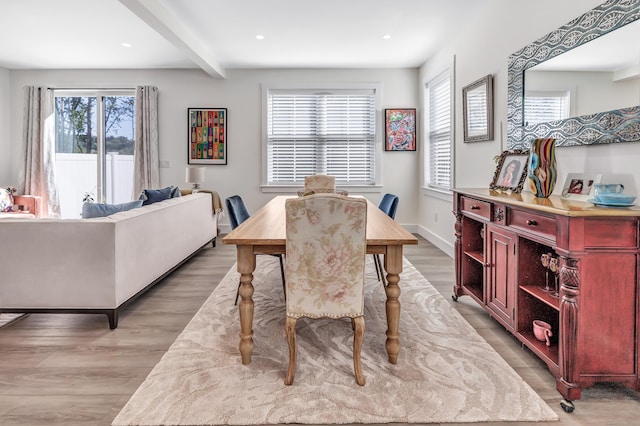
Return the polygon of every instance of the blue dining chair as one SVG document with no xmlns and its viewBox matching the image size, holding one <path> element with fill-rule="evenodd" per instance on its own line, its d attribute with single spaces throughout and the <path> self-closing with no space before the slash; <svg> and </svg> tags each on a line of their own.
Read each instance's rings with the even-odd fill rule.
<svg viewBox="0 0 640 426">
<path fill-rule="evenodd" d="M 380 202 L 378 207 L 391 218 L 395 220 L 395 217 L 399 201 L 399 196 L 392 194 L 388 193 L 383 196 Z M 374 264 L 375 264 L 378 281 L 382 281 L 383 284 L 386 288 L 386 281 L 384 277 L 384 271 L 379 254 L 374 254 Z"/>
<path fill-rule="evenodd" d="M 233 230 L 250 217 L 249 213 L 242 198 L 238 195 L 234 195 L 225 199 L 226 210 L 229 216 L 231 228 Z M 283 285 L 283 289 L 285 289 L 285 276 L 283 260 L 283 255 L 279 254 L 269 254 L 279 258 L 281 272 Z M 238 287 L 234 304 L 237 304 L 239 296 L 240 283 Z M 285 292 L 285 301 L 286 299 L 286 290 Z"/>
</svg>

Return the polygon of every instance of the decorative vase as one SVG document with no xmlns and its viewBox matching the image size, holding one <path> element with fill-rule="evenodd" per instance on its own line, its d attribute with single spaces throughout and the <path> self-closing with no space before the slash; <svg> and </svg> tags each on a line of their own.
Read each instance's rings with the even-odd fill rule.
<svg viewBox="0 0 640 426">
<path fill-rule="evenodd" d="M 533 141 L 531 148 L 529 163 L 529 183 L 532 191 L 536 197 L 545 198 L 550 196 L 554 188 L 557 177 L 555 150 L 555 138 L 540 138 Z"/>
</svg>

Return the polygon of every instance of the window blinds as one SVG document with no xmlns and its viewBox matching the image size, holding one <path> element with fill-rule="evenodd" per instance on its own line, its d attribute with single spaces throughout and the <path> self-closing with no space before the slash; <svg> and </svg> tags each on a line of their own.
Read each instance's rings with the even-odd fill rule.
<svg viewBox="0 0 640 426">
<path fill-rule="evenodd" d="M 326 174 L 336 176 L 336 184 L 349 185 L 370 185 L 375 183 L 375 94 L 373 90 L 347 90 L 316 93 L 298 90 L 269 90 L 267 101 L 267 176 L 269 185 L 280 185 L 303 184 L 305 176 L 316 174 Z"/>
<path fill-rule="evenodd" d="M 570 107 L 570 96 L 568 91 L 558 92 L 527 92 L 524 101 L 524 107 L 525 125 L 529 125 L 568 118 Z"/>
<path fill-rule="evenodd" d="M 450 190 L 451 182 L 451 155 L 452 151 L 451 146 L 451 135 L 452 131 L 451 127 L 451 104 L 450 81 L 449 72 L 446 72 L 428 83 L 429 121 L 429 162 L 430 166 L 429 181 L 429 186 Z"/>
</svg>

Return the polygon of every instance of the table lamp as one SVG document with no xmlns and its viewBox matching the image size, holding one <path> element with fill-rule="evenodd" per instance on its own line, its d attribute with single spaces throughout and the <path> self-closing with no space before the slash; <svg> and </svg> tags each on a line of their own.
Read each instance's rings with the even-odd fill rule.
<svg viewBox="0 0 640 426">
<path fill-rule="evenodd" d="M 205 168 L 202 166 L 193 167 L 195 166 L 187 166 L 186 171 L 186 177 L 185 179 L 186 183 L 190 183 L 193 184 L 192 190 L 195 191 L 200 189 L 200 182 L 203 182 L 205 179 Z"/>
</svg>

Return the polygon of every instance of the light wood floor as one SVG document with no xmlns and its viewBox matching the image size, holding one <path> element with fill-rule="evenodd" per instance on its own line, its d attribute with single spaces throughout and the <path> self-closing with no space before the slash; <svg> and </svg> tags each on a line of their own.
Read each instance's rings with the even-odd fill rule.
<svg viewBox="0 0 640 426">
<path fill-rule="evenodd" d="M 119 328 L 109 331 L 106 315 L 66 315 L 32 314 L 0 329 L 0 425 L 108 425 L 128 400 L 235 261 L 235 247 L 219 243 L 214 249 L 209 246 L 120 314 Z M 555 390 L 555 383 L 546 366 L 467 297 L 452 302 L 451 296 L 454 279 L 453 260 L 420 237 L 419 245 L 405 247 L 405 255 L 415 266 L 540 395 L 559 415 L 561 425 L 626 425 L 640 422 L 640 394 L 619 387 L 599 385 L 584 392 L 581 400 L 575 401 L 576 409 L 572 414 L 564 413 L 559 406 L 560 396 Z"/>
</svg>

